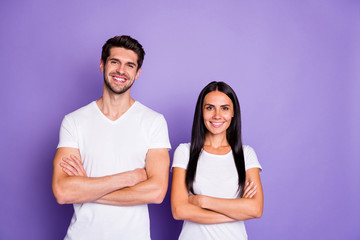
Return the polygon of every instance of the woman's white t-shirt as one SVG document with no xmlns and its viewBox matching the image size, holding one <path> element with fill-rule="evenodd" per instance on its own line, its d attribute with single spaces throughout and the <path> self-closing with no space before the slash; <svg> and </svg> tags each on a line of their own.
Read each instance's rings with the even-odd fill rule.
<svg viewBox="0 0 360 240">
<path fill-rule="evenodd" d="M 229 199 L 238 197 L 238 175 L 234 161 L 232 151 L 224 155 L 215 155 L 202 150 L 199 157 L 196 173 L 193 185 L 193 189 L 196 194 Z M 183 227 L 179 239 L 184 240 L 191 239 L 225 239 L 229 240 L 233 239 L 240 240 L 247 239 L 246 229 L 245 231 L 244 221 L 239 221 L 230 223 L 210 224 L 201 224 L 188 221 L 184 221 Z M 190 151 L 190 143 L 185 144 L 180 144 L 174 153 L 174 157 L 172 167 L 178 167 L 186 169 L 189 161 Z M 243 147 L 245 163 L 245 170 L 252 168 L 262 168 L 258 160 L 255 152 L 250 146 L 244 145 Z"/>
</svg>

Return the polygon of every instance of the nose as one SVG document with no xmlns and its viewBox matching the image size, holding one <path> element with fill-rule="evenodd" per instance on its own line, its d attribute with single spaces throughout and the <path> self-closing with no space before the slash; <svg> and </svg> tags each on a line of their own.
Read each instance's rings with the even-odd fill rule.
<svg viewBox="0 0 360 240">
<path fill-rule="evenodd" d="M 221 118 L 220 115 L 220 110 L 219 109 L 215 109 L 213 117 L 215 119 L 220 119 Z"/>
<path fill-rule="evenodd" d="M 124 65 L 123 64 L 119 64 L 116 70 L 121 74 L 122 73 L 124 73 Z"/>
</svg>

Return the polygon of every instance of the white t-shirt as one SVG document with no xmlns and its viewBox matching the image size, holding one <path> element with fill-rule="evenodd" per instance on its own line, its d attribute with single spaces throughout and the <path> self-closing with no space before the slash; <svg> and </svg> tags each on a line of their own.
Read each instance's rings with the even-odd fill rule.
<svg viewBox="0 0 360 240">
<path fill-rule="evenodd" d="M 202 150 L 199 157 L 195 178 L 193 184 L 193 189 L 196 194 L 222 198 L 226 198 L 230 199 L 238 197 L 238 175 L 234 161 L 232 151 L 224 155 L 215 155 Z M 201 224 L 188 221 L 184 221 L 183 227 L 179 239 L 183 240 L 202 239 L 212 239 L 216 240 L 221 239 L 232 240 L 243 240 L 247 239 L 246 229 L 245 231 L 244 221 L 239 221 L 230 223 L 210 224 Z M 190 143 L 185 144 L 180 144 L 174 153 L 174 157 L 172 167 L 178 167 L 186 169 L 189 161 L 190 151 Z M 250 146 L 244 145 L 243 147 L 245 162 L 245 170 L 252 168 L 261 168 L 255 152 Z"/>
<path fill-rule="evenodd" d="M 62 122 L 58 147 L 70 147 L 79 149 L 83 165 L 89 177 L 99 177 L 145 167 L 145 159 L 148 150 L 154 148 L 170 148 L 167 125 L 163 116 L 136 101 L 116 122 L 109 119 L 100 111 L 95 101 L 67 115 Z M 87 240 L 112 239 L 150 239 L 150 229 L 148 209 L 147 204 L 134 206 L 115 206 L 95 203 L 74 204 L 74 213 L 65 239 Z"/>
</svg>

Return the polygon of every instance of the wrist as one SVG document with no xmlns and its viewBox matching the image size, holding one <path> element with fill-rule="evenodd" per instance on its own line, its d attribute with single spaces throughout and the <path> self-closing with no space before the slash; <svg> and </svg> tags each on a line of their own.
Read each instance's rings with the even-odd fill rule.
<svg viewBox="0 0 360 240">
<path fill-rule="evenodd" d="M 116 181 L 117 189 L 121 189 L 121 188 L 133 186 L 135 184 L 134 182 L 134 178 L 135 176 L 130 172 L 124 172 L 114 175 L 116 176 L 115 181 Z"/>
</svg>

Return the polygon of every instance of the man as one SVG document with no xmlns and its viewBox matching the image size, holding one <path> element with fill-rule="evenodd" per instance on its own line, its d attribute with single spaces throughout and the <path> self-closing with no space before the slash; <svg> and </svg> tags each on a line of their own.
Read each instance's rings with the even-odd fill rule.
<svg viewBox="0 0 360 240">
<path fill-rule="evenodd" d="M 145 53 L 138 41 L 128 36 L 117 36 L 108 40 L 103 47 L 100 68 L 104 78 L 103 97 L 65 116 L 60 129 L 60 138 L 57 151 L 54 158 L 52 188 L 58 204 L 74 204 L 74 213 L 65 239 L 142 239 L 150 239 L 148 203 L 161 203 L 165 197 L 168 181 L 169 156 L 168 151 L 170 147 L 166 122 L 162 115 L 153 111 L 130 97 L 130 89 L 135 80 L 139 77 L 143 60 Z"/>
</svg>

